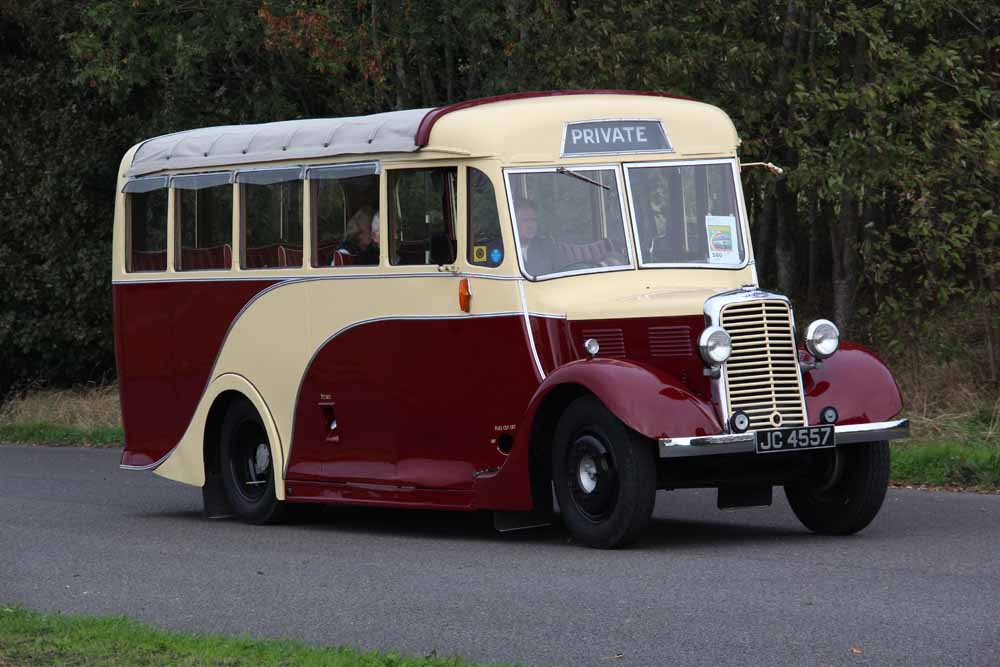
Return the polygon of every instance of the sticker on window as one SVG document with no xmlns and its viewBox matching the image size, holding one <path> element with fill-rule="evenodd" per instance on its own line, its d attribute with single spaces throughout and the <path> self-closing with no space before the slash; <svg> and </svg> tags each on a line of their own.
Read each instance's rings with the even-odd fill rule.
<svg viewBox="0 0 1000 667">
<path fill-rule="evenodd" d="M 705 222 L 708 244 L 708 257 L 710 263 L 731 264 L 740 264 L 739 253 L 737 243 L 736 216 L 720 216 L 706 215 Z"/>
</svg>

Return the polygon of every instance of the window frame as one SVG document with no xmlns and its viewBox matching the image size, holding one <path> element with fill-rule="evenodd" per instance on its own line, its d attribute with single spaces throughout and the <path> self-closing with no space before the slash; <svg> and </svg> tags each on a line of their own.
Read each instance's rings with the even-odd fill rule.
<svg viewBox="0 0 1000 667">
<path fill-rule="evenodd" d="M 637 246 L 636 260 L 639 269 L 672 269 L 697 268 L 719 270 L 743 270 L 752 262 L 749 238 L 749 227 L 740 179 L 740 173 L 737 157 L 718 158 L 683 160 L 663 160 L 651 162 L 622 163 L 628 199 L 628 206 L 631 223 L 631 232 L 635 239 Z M 633 169 L 660 167 L 677 167 L 711 165 L 714 164 L 730 164 L 733 177 L 733 193 L 737 211 L 739 239 L 743 253 L 743 261 L 739 264 L 725 264 L 706 262 L 687 262 L 681 263 L 643 262 L 638 224 L 635 208 L 635 199 L 633 195 L 629 173 Z"/>
<path fill-rule="evenodd" d="M 236 267 L 236 254 L 238 238 L 232 224 L 233 216 L 239 214 L 238 188 L 236 184 L 236 172 L 232 170 L 217 170 L 217 171 L 175 174 L 170 176 L 170 185 L 172 213 L 172 223 L 174 238 L 172 271 L 178 273 L 214 272 L 233 271 Z M 229 266 L 216 268 L 184 268 L 183 263 L 183 238 L 182 217 L 184 208 L 181 201 L 182 192 L 204 190 L 228 186 L 230 194 L 230 214 L 229 237 L 230 259 Z M 178 187 L 178 180 L 183 185 L 186 181 L 197 182 L 198 177 L 222 182 L 191 187 Z M 226 180 L 221 179 L 226 175 Z"/>
<path fill-rule="evenodd" d="M 570 276 L 631 270 L 635 270 L 637 266 L 633 235 L 634 231 L 628 220 L 629 209 L 626 203 L 626 194 L 622 163 L 601 163 L 599 164 L 559 164 L 537 167 L 512 167 L 503 169 L 504 184 L 519 270 L 524 277 L 534 282 L 538 282 Z M 629 263 L 624 265 L 583 269 L 533 276 L 526 271 L 519 234 L 514 203 L 514 196 L 510 176 L 523 173 L 555 173 L 561 168 L 576 172 L 591 171 L 613 170 L 616 176 L 622 220 L 622 229 L 626 244 Z"/>
<path fill-rule="evenodd" d="M 304 207 L 304 214 L 307 218 L 305 230 L 309 231 L 309 261 L 303 263 L 302 269 L 309 270 L 327 270 L 325 269 L 363 271 L 382 268 L 386 265 L 383 260 L 384 252 L 380 243 L 378 264 L 357 264 L 331 265 L 317 263 L 319 246 L 318 227 L 319 220 L 318 197 L 318 185 L 325 181 L 335 182 L 340 190 L 345 206 L 343 220 L 345 236 L 347 223 L 350 219 L 347 208 L 347 192 L 341 181 L 362 177 L 376 177 L 378 185 L 377 210 L 380 215 L 380 232 L 384 234 L 387 224 L 382 218 L 382 208 L 384 191 L 383 170 L 381 160 L 364 160 L 351 162 L 312 164 L 303 166 L 304 196 L 308 197 L 309 205 Z M 348 172 L 341 176 L 330 175 L 337 172 Z"/>
<path fill-rule="evenodd" d="M 380 232 L 385 242 L 380 245 L 380 252 L 386 255 L 386 268 L 411 271 L 415 269 L 432 269 L 439 272 L 442 267 L 458 266 L 463 254 L 460 249 L 467 236 L 468 221 L 459 203 L 460 194 L 466 182 L 463 170 L 464 163 L 454 162 L 443 164 L 434 163 L 426 164 L 406 162 L 386 168 L 383 173 L 387 213 L 384 219 L 380 219 L 381 228 Z M 444 264 L 429 263 L 411 264 L 397 264 L 392 262 L 392 220 L 402 216 L 398 194 L 399 181 L 392 180 L 394 174 L 422 171 L 426 172 L 435 170 L 452 171 L 453 178 L 447 178 L 444 184 L 444 192 L 450 204 L 450 225 L 453 232 L 455 244 L 455 252 L 451 262 Z M 445 218 L 443 222 L 447 226 L 449 221 Z M 429 244 L 430 235 L 426 239 Z"/>
<path fill-rule="evenodd" d="M 464 176 L 464 186 L 458 186 L 462 189 L 464 200 L 464 207 L 465 251 L 464 262 L 470 268 L 480 270 L 496 270 L 501 268 L 507 260 L 507 244 L 504 235 L 504 222 L 500 213 L 502 199 L 497 192 L 497 187 L 489 170 L 485 169 L 482 165 L 466 164 L 460 168 Z M 495 264 L 481 264 L 474 262 L 472 257 L 473 247 L 473 236 L 472 229 L 473 225 L 472 208 L 473 202 L 471 180 L 471 170 L 478 171 L 488 182 L 492 191 L 497 223 L 498 238 L 503 254 L 499 263 Z"/>
<path fill-rule="evenodd" d="M 168 186 L 137 191 L 124 191 L 124 226 L 125 258 L 124 273 L 131 274 L 158 274 L 168 272 L 170 268 L 169 253 L 170 244 L 171 200 L 171 190 Z M 166 201 L 164 221 L 165 225 L 165 245 L 163 250 L 165 264 L 163 269 L 132 269 L 132 264 L 134 248 L 132 246 L 133 236 L 133 196 L 138 195 L 146 195 L 161 189 L 165 191 Z"/>
<path fill-rule="evenodd" d="M 305 253 L 307 244 L 306 231 L 306 191 L 308 184 L 305 177 L 307 169 L 302 166 L 280 167 L 236 170 L 233 181 L 237 187 L 239 229 L 239 259 L 237 265 L 239 271 L 284 271 L 308 268 Z M 302 246 L 299 250 L 302 254 L 302 261 L 299 265 L 255 267 L 247 266 L 246 254 L 249 249 L 247 227 L 248 215 L 246 186 L 263 186 L 282 185 L 286 183 L 297 183 L 301 186 L 299 220 L 301 227 Z M 290 175 L 296 173 L 295 178 L 286 178 L 281 175 Z M 254 246 L 255 249 L 267 246 Z"/>
</svg>

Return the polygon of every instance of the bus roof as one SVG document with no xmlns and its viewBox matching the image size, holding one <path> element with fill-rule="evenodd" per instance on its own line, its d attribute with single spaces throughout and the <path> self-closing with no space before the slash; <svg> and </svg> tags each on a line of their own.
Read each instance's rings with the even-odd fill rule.
<svg viewBox="0 0 1000 667">
<path fill-rule="evenodd" d="M 137 147 L 127 175 L 133 177 L 165 171 L 217 168 L 230 165 L 333 157 L 347 155 L 399 153 L 441 150 L 471 155 L 530 154 L 540 159 L 558 157 L 564 128 L 567 122 L 603 119 L 654 119 L 662 121 L 677 155 L 734 154 L 739 141 L 729 116 L 714 106 L 663 93 L 609 90 L 574 90 L 518 93 L 467 101 L 435 108 L 398 111 L 353 117 L 296 120 L 249 125 L 220 126 L 178 132 L 147 140 Z"/>
</svg>

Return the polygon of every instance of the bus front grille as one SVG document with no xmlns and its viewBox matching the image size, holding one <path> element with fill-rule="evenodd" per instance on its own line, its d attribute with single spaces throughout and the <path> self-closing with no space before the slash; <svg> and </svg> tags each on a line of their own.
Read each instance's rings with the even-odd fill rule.
<svg viewBox="0 0 1000 667">
<path fill-rule="evenodd" d="M 730 413 L 740 409 L 750 415 L 750 430 L 805 425 L 806 419 L 802 388 L 790 308 L 786 302 L 778 299 L 735 303 L 724 307 L 721 314 L 721 324 L 731 336 L 733 348 L 725 367 L 724 378 Z"/>
</svg>

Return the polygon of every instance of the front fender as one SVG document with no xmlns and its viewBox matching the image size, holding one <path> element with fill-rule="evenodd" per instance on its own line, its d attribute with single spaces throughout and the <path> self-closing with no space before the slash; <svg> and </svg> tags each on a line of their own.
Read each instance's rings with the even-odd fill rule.
<svg viewBox="0 0 1000 667">
<path fill-rule="evenodd" d="M 899 414 L 902 408 L 901 396 L 897 385 L 889 369 L 873 352 L 857 344 L 842 342 L 838 351 L 818 368 L 803 373 L 803 385 L 810 424 L 818 424 L 821 409 L 831 405 L 839 411 L 838 424 L 847 425 L 887 421 Z"/>
<path fill-rule="evenodd" d="M 558 387 L 570 384 L 581 386 L 601 400 L 611 412 L 632 429 L 649 438 L 675 437 L 716 434 L 723 430 L 711 404 L 692 394 L 688 388 L 675 377 L 659 369 L 634 362 L 603 358 L 596 358 L 572 362 L 562 366 L 549 375 L 535 393 L 526 415 L 529 425 L 546 396 Z"/>
</svg>

